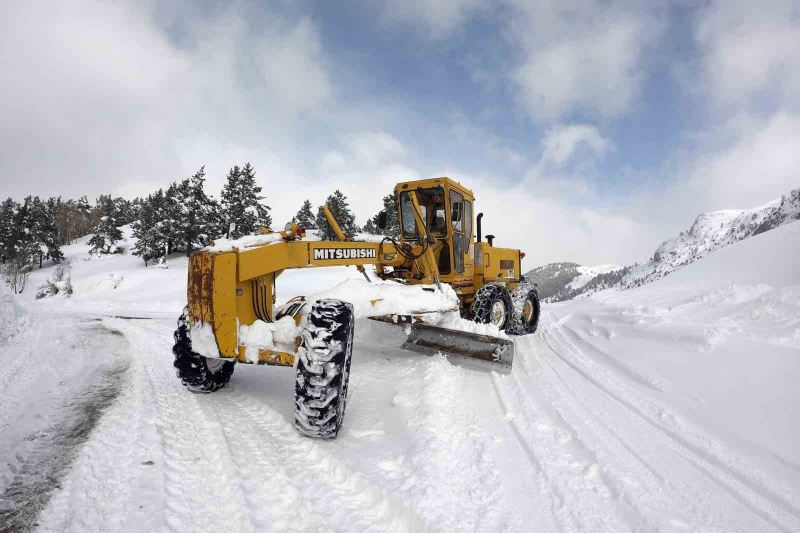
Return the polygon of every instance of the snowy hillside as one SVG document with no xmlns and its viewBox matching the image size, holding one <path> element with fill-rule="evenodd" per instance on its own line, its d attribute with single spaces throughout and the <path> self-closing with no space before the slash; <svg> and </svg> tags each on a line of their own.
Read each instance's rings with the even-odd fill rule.
<svg viewBox="0 0 800 533">
<path fill-rule="evenodd" d="M 582 294 L 589 294 L 611 287 L 625 289 L 640 286 L 666 276 L 720 248 L 779 227 L 784 224 L 800 219 L 800 189 L 796 189 L 780 199 L 756 208 L 745 210 L 722 210 L 699 215 L 689 229 L 678 236 L 662 243 L 647 263 L 623 267 L 615 265 L 584 266 L 573 263 L 552 263 L 532 270 L 525 275 L 539 284 L 541 297 L 550 301 L 562 301 L 571 299 Z"/>
<path fill-rule="evenodd" d="M 184 303 L 186 258 L 171 256 L 168 269 L 148 267 L 130 254 L 88 260 L 85 243 L 67 247 L 75 294 L 39 300 L 0 294 L 0 319 L 10 333 L 0 341 L 0 521 L 0 530 L 26 529 L 36 522 L 42 532 L 225 531 L 642 531 L 777 532 L 800 531 L 800 424 L 800 365 L 800 223 L 794 222 L 712 252 L 661 280 L 626 291 L 604 291 L 582 299 L 543 306 L 540 333 L 515 339 L 517 354 L 511 375 L 487 373 L 454 366 L 441 356 L 429 357 L 401 350 L 403 331 L 364 319 L 357 321 L 347 416 L 338 440 L 321 442 L 299 436 L 292 423 L 293 369 L 238 365 L 228 387 L 211 395 L 190 395 L 175 378 L 171 349 L 176 317 Z M 354 269 L 332 268 L 289 272 L 278 280 L 279 299 L 329 289 L 346 278 L 361 278 Z M 347 282 L 334 290 L 344 298 L 364 283 Z M 33 274 L 30 286 L 44 281 L 55 269 L 46 268 Z"/>
</svg>

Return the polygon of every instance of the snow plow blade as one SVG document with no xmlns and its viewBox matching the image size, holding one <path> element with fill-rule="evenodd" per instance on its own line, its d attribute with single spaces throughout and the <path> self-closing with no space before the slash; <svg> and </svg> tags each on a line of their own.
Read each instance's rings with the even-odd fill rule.
<svg viewBox="0 0 800 533">
<path fill-rule="evenodd" d="M 511 372 L 514 355 L 514 345 L 512 340 L 439 327 L 423 323 L 416 323 L 411 325 L 411 330 L 402 348 L 428 355 L 434 355 L 441 353 L 449 358 L 452 362 L 470 367 L 493 370 L 498 372 L 507 373 Z"/>
</svg>

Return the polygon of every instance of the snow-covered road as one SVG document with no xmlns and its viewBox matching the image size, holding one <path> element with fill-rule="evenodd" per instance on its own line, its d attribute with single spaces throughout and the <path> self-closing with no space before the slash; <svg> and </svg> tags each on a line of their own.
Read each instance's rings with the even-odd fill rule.
<svg viewBox="0 0 800 533">
<path fill-rule="evenodd" d="M 554 313 L 547 313 L 541 334 L 520 340 L 516 370 L 508 376 L 464 370 L 440 358 L 431 358 L 387 347 L 400 340 L 388 326 L 360 321 L 359 349 L 354 355 L 351 398 L 346 425 L 338 441 L 322 442 L 301 437 L 291 425 L 292 370 L 239 366 L 230 387 L 211 395 L 189 395 L 176 379 L 169 358 L 171 322 L 107 320 L 108 325 L 124 333 L 133 355 L 129 387 L 102 420 L 93 437 L 39 519 L 42 531 L 261 531 L 265 530 L 488 531 L 800 531 L 796 484 L 782 484 L 779 474 L 756 466 L 646 392 L 652 385 L 615 365 L 599 365 L 597 353 L 559 328 Z"/>
<path fill-rule="evenodd" d="M 430 357 L 400 350 L 404 334 L 387 324 L 358 320 L 346 421 L 337 441 L 317 441 L 300 436 L 292 426 L 293 369 L 238 365 L 229 386 L 211 395 L 188 394 L 175 377 L 171 354 L 174 320 L 162 318 L 169 303 L 157 304 L 150 320 L 126 320 L 106 316 L 117 304 L 109 297 L 100 309 L 80 308 L 78 297 L 25 327 L 2 346 L 1 357 L 16 347 L 29 346 L 28 361 L 43 362 L 51 339 L 81 338 L 59 361 L 85 369 L 88 362 L 78 354 L 103 353 L 97 346 L 114 341 L 126 368 L 109 403 L 68 471 L 50 484 L 49 500 L 37 518 L 40 531 L 587 531 L 800 532 L 800 453 L 798 445 L 800 347 L 800 224 L 792 224 L 719 251 L 657 283 L 629 291 L 602 293 L 588 299 L 545 306 L 539 333 L 517 339 L 517 353 L 512 374 L 502 375 L 454 367 L 442 356 Z M 81 396 L 77 391 L 53 386 L 54 402 Z M 8 425 L 11 414 L 23 409 L 19 403 L 0 412 Z M 24 400 L 27 389 L 18 383 L 14 393 Z M 78 371 L 62 369 L 67 379 Z M 15 400 L 3 391 L 3 403 Z M 32 314 L 40 303 L 25 307 Z M 2 471 L 13 482 L 12 470 Z"/>
</svg>

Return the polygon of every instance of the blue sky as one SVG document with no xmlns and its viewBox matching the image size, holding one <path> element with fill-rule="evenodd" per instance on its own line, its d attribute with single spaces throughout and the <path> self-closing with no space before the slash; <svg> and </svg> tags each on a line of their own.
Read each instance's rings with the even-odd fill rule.
<svg viewBox="0 0 800 533">
<path fill-rule="evenodd" d="M 277 220 L 289 219 L 306 197 L 319 204 L 337 186 L 351 199 L 360 223 L 373 214 L 395 181 L 447 174 L 471 186 L 498 242 L 526 249 L 528 266 L 555 260 L 626 263 L 645 260 L 660 241 L 689 226 L 697 213 L 714 209 L 752 207 L 800 185 L 800 2 L 789 0 L 705 2 L 442 0 L 311 2 L 99 2 L 83 0 L 54 8 L 50 2 L 4 3 L 0 15 L 0 92 L 0 195 L 145 194 L 206 164 L 210 192 L 217 192 L 228 166 L 252 160 Z"/>
</svg>

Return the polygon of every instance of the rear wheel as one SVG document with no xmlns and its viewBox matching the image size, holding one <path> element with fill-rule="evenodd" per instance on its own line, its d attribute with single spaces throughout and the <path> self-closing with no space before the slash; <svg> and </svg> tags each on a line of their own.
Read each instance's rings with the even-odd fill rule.
<svg viewBox="0 0 800 533">
<path fill-rule="evenodd" d="M 206 358 L 192 351 L 191 341 L 188 331 L 187 313 L 186 309 L 178 321 L 178 327 L 174 334 L 175 343 L 173 347 L 173 353 L 175 357 L 174 366 L 181 381 L 190 391 L 197 393 L 208 393 L 216 391 L 227 384 L 233 372 L 235 363 L 216 358 Z"/>
<path fill-rule="evenodd" d="M 520 335 L 529 334 L 533 333 L 537 330 L 540 316 L 540 301 L 538 296 L 538 292 L 535 286 L 531 284 L 522 284 L 512 291 L 512 299 L 514 306 L 513 327 L 509 329 L 509 333 Z"/>
<path fill-rule="evenodd" d="M 502 330 L 507 328 L 511 323 L 512 319 L 513 307 L 510 293 L 504 285 L 500 284 L 490 284 L 482 287 L 476 291 L 472 307 L 472 317 L 475 322 L 495 325 Z"/>
<path fill-rule="evenodd" d="M 298 358 L 296 374 L 294 419 L 296 428 L 305 435 L 320 438 L 335 438 L 341 426 L 345 411 L 354 331 L 354 318 L 353 305 L 339 300 L 327 299 L 318 301 L 313 305 L 302 333 L 301 345 L 298 349 Z"/>
</svg>

